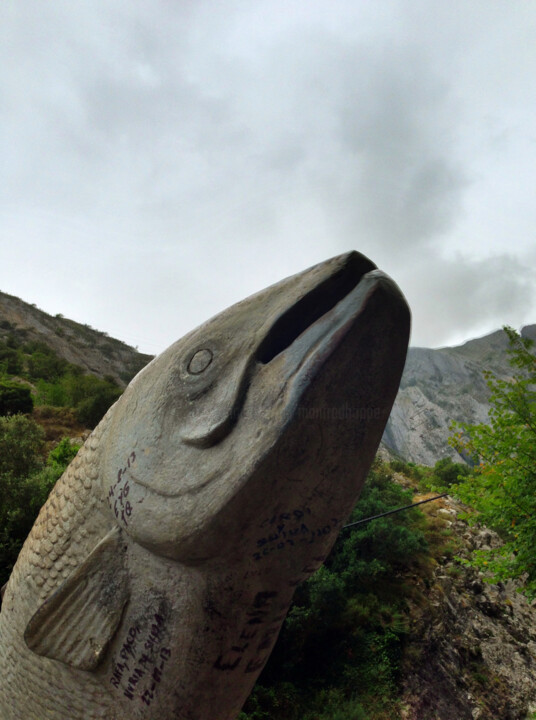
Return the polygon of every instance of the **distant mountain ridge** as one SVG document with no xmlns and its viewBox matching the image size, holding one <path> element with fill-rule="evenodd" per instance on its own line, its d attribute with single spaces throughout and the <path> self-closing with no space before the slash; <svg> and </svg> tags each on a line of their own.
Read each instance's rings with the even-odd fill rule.
<svg viewBox="0 0 536 720">
<path fill-rule="evenodd" d="M 482 371 L 489 370 L 501 378 L 509 378 L 512 373 L 507 354 L 508 340 L 503 330 L 498 330 L 481 338 L 470 340 L 459 346 L 431 349 L 414 347 L 409 349 L 400 389 L 383 437 L 383 444 L 392 455 L 420 464 L 431 465 L 443 457 L 450 457 L 460 462 L 460 456 L 448 445 L 449 427 L 452 420 L 473 423 L 484 423 L 488 421 L 489 399 L 490 393 Z M 536 324 L 524 327 L 521 331 L 522 336 L 536 340 Z"/>
<path fill-rule="evenodd" d="M 121 386 L 125 387 L 133 376 L 152 359 L 151 355 L 142 354 L 126 344 L 88 326 L 68 319 L 59 314 L 52 316 L 34 306 L 16 297 L 0 292 L 0 342 L 7 342 L 11 336 L 19 343 L 41 342 L 52 348 L 57 355 L 70 363 L 80 366 L 86 371 L 102 378 L 110 377 Z"/>
</svg>

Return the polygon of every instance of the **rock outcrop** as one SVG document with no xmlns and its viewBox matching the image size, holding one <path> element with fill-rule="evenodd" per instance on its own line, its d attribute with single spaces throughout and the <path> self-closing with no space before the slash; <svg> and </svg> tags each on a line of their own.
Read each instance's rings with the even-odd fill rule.
<svg viewBox="0 0 536 720">
<path fill-rule="evenodd" d="M 454 558 L 445 556 L 441 560 L 428 584 L 421 578 L 413 578 L 427 599 L 423 604 L 416 603 L 410 610 L 412 619 L 404 671 L 403 720 L 529 720 L 536 711 L 536 602 L 531 603 L 519 592 L 522 583 L 510 581 L 496 585 L 487 583 L 483 575 Z M 443 523 L 462 544 L 456 556 L 467 557 L 473 549 L 484 549 L 501 543 L 494 531 L 477 526 L 472 527 L 457 516 L 463 507 L 449 499 L 427 506 L 427 512 L 443 517 Z"/>
<path fill-rule="evenodd" d="M 448 457 L 460 462 L 460 456 L 448 446 L 449 428 L 452 421 L 482 423 L 487 421 L 490 393 L 482 372 L 489 369 L 501 378 L 508 378 L 512 372 L 507 356 L 508 341 L 505 333 L 500 330 L 482 338 L 470 341 L 458 347 L 434 349 L 410 348 L 398 396 L 384 435 L 383 444 L 394 457 L 426 465 L 432 465 L 441 458 Z M 521 332 L 524 337 L 536 338 L 536 325 L 524 327 Z"/>
</svg>

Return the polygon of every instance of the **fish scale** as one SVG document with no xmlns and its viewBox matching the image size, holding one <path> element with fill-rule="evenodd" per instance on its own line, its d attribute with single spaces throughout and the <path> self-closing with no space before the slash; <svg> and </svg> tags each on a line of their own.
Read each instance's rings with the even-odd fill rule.
<svg viewBox="0 0 536 720">
<path fill-rule="evenodd" d="M 15 641 L 37 607 L 55 591 L 80 563 L 88 551 L 88 546 L 93 547 L 110 527 L 110 520 L 95 511 L 100 503 L 97 490 L 99 441 L 106 429 L 108 413 L 86 442 L 53 489 L 21 551 L 7 587 L 0 617 L 0 663 L 3 679 L 0 683 L 0 704 L 2 720 L 21 720 L 20 701 L 14 696 L 14 692 L 25 696 L 24 720 L 66 720 L 72 716 L 90 719 L 111 718 L 108 698 L 103 694 L 101 684 L 96 680 L 88 684 L 86 679 L 79 695 L 74 696 L 65 689 L 70 687 L 71 673 L 67 667 L 51 660 L 39 658 L 24 646 Z"/>
<path fill-rule="evenodd" d="M 20 558 L 22 562 L 16 565 L 21 567 L 27 563 L 32 569 L 30 576 L 33 581 L 45 579 L 40 592 L 36 597 L 36 605 L 50 594 L 53 589 L 59 584 L 57 578 L 63 578 L 79 564 L 88 544 L 96 544 L 99 531 L 97 527 L 92 531 L 87 526 L 87 519 L 95 517 L 94 509 L 100 501 L 93 487 L 98 478 L 98 455 L 99 441 L 106 429 L 108 414 L 88 439 L 76 457 L 53 489 L 47 501 L 41 510 L 29 536 L 21 551 Z M 56 544 L 61 554 L 55 556 L 51 551 Z M 90 530 L 93 541 L 85 535 L 84 529 Z M 50 575 L 53 568 L 55 572 L 55 578 Z M 15 584 L 18 576 L 14 570 Z"/>
</svg>

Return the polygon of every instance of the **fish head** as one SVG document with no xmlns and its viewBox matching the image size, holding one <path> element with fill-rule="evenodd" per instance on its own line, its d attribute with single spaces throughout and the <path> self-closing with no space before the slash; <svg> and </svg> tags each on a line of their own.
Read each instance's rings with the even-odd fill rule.
<svg viewBox="0 0 536 720">
<path fill-rule="evenodd" d="M 244 538 L 265 510 L 304 506 L 316 497 L 327 515 L 342 517 L 352 506 L 377 447 L 397 391 L 408 345 L 410 317 L 407 304 L 396 284 L 363 255 L 353 252 L 331 259 L 276 284 L 232 306 L 175 343 L 140 372 L 111 411 L 103 456 L 102 483 L 109 507 L 121 527 L 137 542 L 157 554 L 184 562 L 202 562 L 224 552 L 225 546 L 237 547 L 236 538 Z"/>
</svg>

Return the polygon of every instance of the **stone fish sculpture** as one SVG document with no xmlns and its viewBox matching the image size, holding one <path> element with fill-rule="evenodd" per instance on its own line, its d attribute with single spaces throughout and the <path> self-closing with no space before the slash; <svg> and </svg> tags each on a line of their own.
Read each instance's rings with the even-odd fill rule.
<svg viewBox="0 0 536 720">
<path fill-rule="evenodd" d="M 397 286 L 362 255 L 352 252 L 308 269 L 233 306 L 178 341 L 141 371 L 100 423 L 52 491 L 21 552 L 6 589 L 0 616 L 0 717 L 4 720 L 91 720 L 95 719 L 234 720 L 272 650 L 296 586 L 321 565 L 355 502 L 382 435 L 402 374 L 409 333 L 409 310 Z"/>
</svg>

